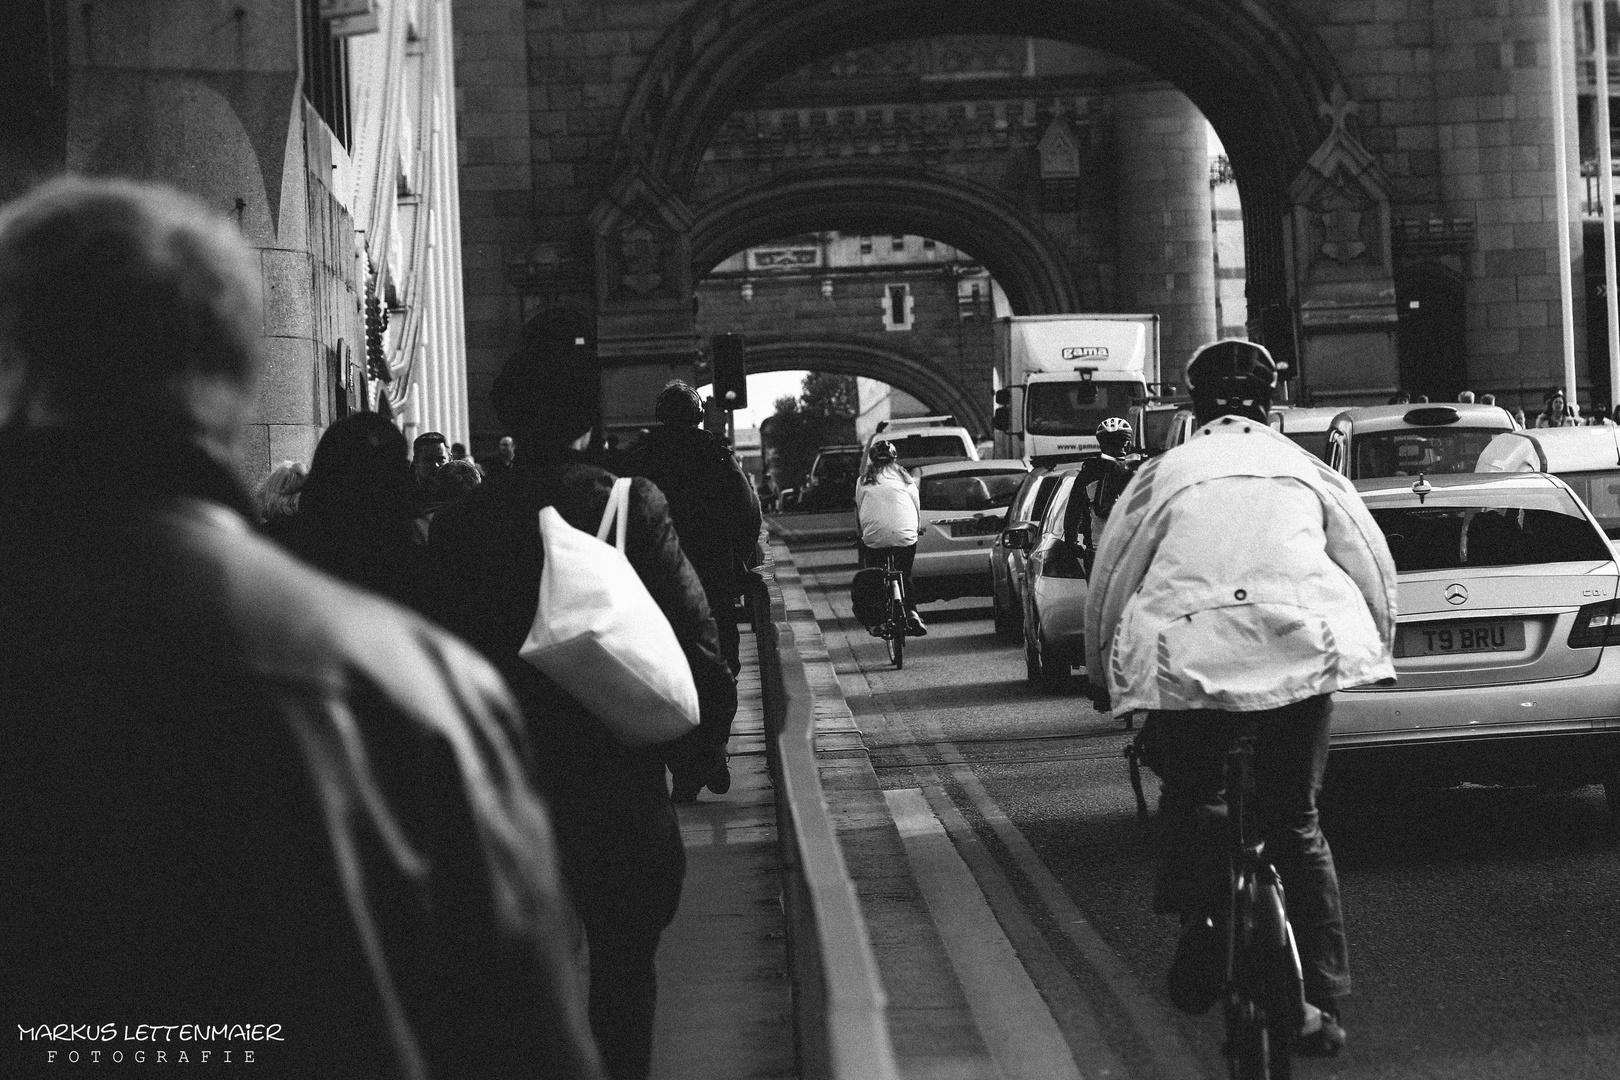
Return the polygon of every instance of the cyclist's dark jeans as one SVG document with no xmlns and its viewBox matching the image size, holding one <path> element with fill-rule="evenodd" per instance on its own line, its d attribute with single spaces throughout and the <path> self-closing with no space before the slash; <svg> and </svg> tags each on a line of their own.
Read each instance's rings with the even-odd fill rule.
<svg viewBox="0 0 1620 1080">
<path fill-rule="evenodd" d="M 1327 760 L 1331 696 L 1321 695 L 1274 710 L 1245 714 L 1202 710 L 1149 712 L 1148 724 L 1162 759 L 1159 828 L 1163 856 L 1154 904 L 1160 912 L 1187 913 L 1217 904 L 1226 887 L 1224 831 L 1205 827 L 1201 834 L 1215 845 L 1200 840 L 1199 820 L 1223 814 L 1224 754 L 1245 717 L 1257 719 L 1258 737 L 1253 764 L 1257 814 L 1266 842 L 1266 853 L 1283 879 L 1290 919 L 1301 952 L 1307 1001 L 1327 1010 L 1350 991 L 1347 947 L 1337 879 L 1329 845 L 1319 826 L 1316 803 Z"/>
<path fill-rule="evenodd" d="M 888 556 L 893 555 L 895 568 L 902 572 L 906 611 L 914 612 L 916 608 L 911 573 L 916 553 L 916 544 L 902 547 L 882 548 L 870 548 L 858 540 L 857 544 L 861 567 L 884 567 Z"/>
</svg>

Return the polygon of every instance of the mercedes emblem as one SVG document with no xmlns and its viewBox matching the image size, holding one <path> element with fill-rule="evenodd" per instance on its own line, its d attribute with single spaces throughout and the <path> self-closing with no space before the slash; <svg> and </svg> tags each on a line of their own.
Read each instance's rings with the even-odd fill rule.
<svg viewBox="0 0 1620 1080">
<path fill-rule="evenodd" d="M 1445 598 L 1451 605 L 1460 605 L 1466 603 L 1469 595 L 1466 587 L 1459 583 L 1452 583 L 1445 589 Z"/>
</svg>

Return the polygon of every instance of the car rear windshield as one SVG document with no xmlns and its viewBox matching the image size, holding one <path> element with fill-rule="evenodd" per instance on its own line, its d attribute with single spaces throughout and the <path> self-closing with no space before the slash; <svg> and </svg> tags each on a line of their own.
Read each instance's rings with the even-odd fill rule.
<svg viewBox="0 0 1620 1080">
<path fill-rule="evenodd" d="M 863 456 L 859 451 L 850 453 L 823 454 L 818 457 L 812 469 L 812 474 L 819 479 L 844 479 L 855 476 L 859 472 Z"/>
<path fill-rule="evenodd" d="M 1406 428 L 1354 434 L 1352 480 L 1404 475 L 1460 473 L 1471 473 L 1487 443 L 1503 430 L 1499 428 L 1434 427 L 1430 428 Z"/>
<path fill-rule="evenodd" d="M 899 460 L 904 461 L 922 458 L 943 459 L 965 459 L 969 457 L 966 444 L 961 437 L 954 435 L 937 435 L 927 436 L 913 434 L 894 440 Z"/>
<path fill-rule="evenodd" d="M 1025 475 L 1022 471 L 975 470 L 923 478 L 920 487 L 921 508 L 925 510 L 942 511 L 955 510 L 976 511 L 1009 506 Z"/>
<path fill-rule="evenodd" d="M 1097 425 L 1107 417 L 1126 417 L 1133 402 L 1133 384 L 1123 383 L 1074 382 L 1039 382 L 1029 385 L 1027 405 L 1027 429 L 1030 434 L 1051 436 L 1094 435 Z"/>
<path fill-rule="evenodd" d="M 1317 458 L 1325 460 L 1326 456 L 1326 446 L 1327 434 L 1325 430 L 1320 432 L 1313 432 L 1285 433 L 1288 438 Z"/>
<path fill-rule="evenodd" d="M 1141 444 L 1149 452 L 1162 452 L 1167 449 L 1169 440 L 1173 433 L 1176 419 L 1181 410 L 1162 409 L 1145 412 L 1142 421 Z"/>
<path fill-rule="evenodd" d="M 1423 571 L 1604 560 L 1614 558 L 1604 538 L 1571 506 L 1567 511 L 1525 507 L 1432 506 L 1374 509 L 1371 513 L 1383 531 L 1398 571 Z"/>
<path fill-rule="evenodd" d="M 1557 474 L 1575 491 L 1611 538 L 1620 538 L 1620 470 Z"/>
</svg>

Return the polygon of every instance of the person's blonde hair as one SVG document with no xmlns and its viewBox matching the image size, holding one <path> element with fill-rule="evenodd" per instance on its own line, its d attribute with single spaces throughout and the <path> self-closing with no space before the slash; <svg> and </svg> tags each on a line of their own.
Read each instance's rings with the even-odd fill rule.
<svg viewBox="0 0 1620 1080">
<path fill-rule="evenodd" d="M 308 477 L 308 469 L 300 462 L 288 460 L 280 463 L 264 478 L 256 492 L 256 502 L 262 522 L 278 517 L 290 516 L 297 512 L 299 493 Z"/>
</svg>

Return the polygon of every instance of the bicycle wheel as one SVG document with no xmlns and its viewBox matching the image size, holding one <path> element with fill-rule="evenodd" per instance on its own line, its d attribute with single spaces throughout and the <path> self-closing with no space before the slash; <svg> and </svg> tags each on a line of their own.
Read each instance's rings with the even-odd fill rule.
<svg viewBox="0 0 1620 1080">
<path fill-rule="evenodd" d="M 889 658 L 896 670 L 903 668 L 903 659 L 905 635 L 903 622 L 896 625 L 894 632 L 887 638 L 887 646 Z"/>
<path fill-rule="evenodd" d="M 1290 1080 L 1292 1042 L 1302 1022 L 1299 967 L 1285 915 L 1281 887 L 1269 865 L 1258 873 L 1245 874 L 1233 896 L 1232 956 L 1228 986 L 1226 1055 L 1232 1080 Z"/>
</svg>

